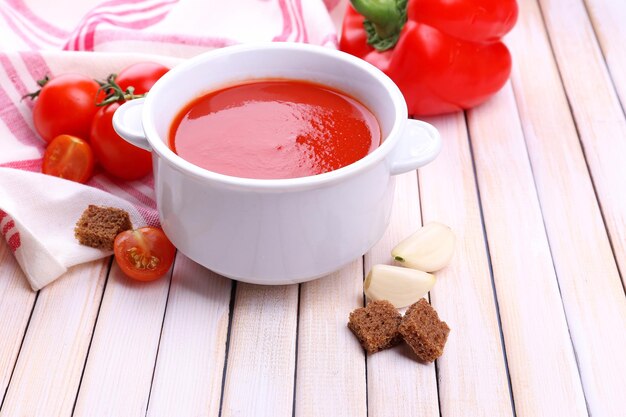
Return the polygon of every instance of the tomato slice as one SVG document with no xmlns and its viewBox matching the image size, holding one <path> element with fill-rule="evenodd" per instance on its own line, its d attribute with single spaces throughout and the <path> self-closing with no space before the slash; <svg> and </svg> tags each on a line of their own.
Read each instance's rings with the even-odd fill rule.
<svg viewBox="0 0 626 417">
<path fill-rule="evenodd" d="M 176 249 L 161 229 L 153 227 L 143 227 L 138 229 L 126 231 L 117 235 L 114 242 L 114 252 L 115 258 L 121 270 L 130 278 L 141 281 L 152 281 L 166 274 L 172 265 L 174 260 Z"/>
<path fill-rule="evenodd" d="M 46 149 L 43 160 L 42 169 L 42 173 L 81 183 L 87 182 L 93 174 L 94 164 L 94 155 L 90 146 L 87 142 L 77 137 L 63 134 L 56 137 L 50 142 Z"/>
</svg>

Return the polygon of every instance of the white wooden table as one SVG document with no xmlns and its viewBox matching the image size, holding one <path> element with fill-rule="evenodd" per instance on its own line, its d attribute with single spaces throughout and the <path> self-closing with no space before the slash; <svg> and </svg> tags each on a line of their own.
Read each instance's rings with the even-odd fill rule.
<svg viewBox="0 0 626 417">
<path fill-rule="evenodd" d="M 61 416 L 385 416 L 626 416 L 626 142 L 626 4 L 621 0 L 520 0 L 521 14 L 517 28 L 506 38 L 515 59 L 511 82 L 488 103 L 472 111 L 427 120 L 440 128 L 446 146 L 436 162 L 398 179 L 392 223 L 385 236 L 367 255 L 331 276 L 301 285 L 267 287 L 231 282 L 178 255 L 171 276 L 150 284 L 134 283 L 123 277 L 109 259 L 73 268 L 66 276 L 37 293 L 32 292 L 4 242 L 0 246 L 0 417 Z M 452 330 L 443 356 L 432 365 L 418 364 L 405 346 L 366 356 L 346 326 L 349 312 L 363 304 L 362 275 L 375 263 L 390 263 L 389 249 L 425 221 L 437 220 L 453 226 L 459 243 L 451 265 L 437 274 L 438 282 L 428 296 Z"/>
</svg>

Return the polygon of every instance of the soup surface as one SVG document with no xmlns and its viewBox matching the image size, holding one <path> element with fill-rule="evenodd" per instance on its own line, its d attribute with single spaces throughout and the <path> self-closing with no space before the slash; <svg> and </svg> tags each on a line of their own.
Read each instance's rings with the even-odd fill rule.
<svg viewBox="0 0 626 417">
<path fill-rule="evenodd" d="M 238 177 L 262 179 L 294 178 L 318 174 L 338 169 L 359 160 L 379 146 L 381 139 L 380 127 L 374 115 L 361 103 L 345 94 L 325 86 L 297 80 L 264 80 L 235 85 L 206 94 L 189 103 L 179 114 L 172 125 L 169 140 L 170 148 L 181 157 L 194 164 L 211 171 Z"/>
</svg>

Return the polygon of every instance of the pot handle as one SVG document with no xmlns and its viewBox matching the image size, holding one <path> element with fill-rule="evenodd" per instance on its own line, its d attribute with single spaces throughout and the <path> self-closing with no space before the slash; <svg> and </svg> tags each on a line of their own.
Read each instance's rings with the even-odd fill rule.
<svg viewBox="0 0 626 417">
<path fill-rule="evenodd" d="M 391 175 L 395 175 L 405 173 L 416 169 L 430 162 L 439 154 L 442 144 L 439 132 L 435 127 L 428 123 L 422 121 L 409 119 L 404 131 L 396 148 L 391 154 L 391 162 L 390 171 Z"/>
<path fill-rule="evenodd" d="M 114 129 L 120 136 L 128 142 L 140 148 L 151 151 L 152 149 L 146 138 L 141 121 L 144 102 L 145 98 L 140 98 L 127 101 L 118 108 L 114 113 L 112 121 Z"/>
</svg>

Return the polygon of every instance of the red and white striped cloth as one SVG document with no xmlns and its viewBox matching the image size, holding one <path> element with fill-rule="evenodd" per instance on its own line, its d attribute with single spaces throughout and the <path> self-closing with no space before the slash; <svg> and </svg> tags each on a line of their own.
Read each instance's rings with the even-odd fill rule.
<svg viewBox="0 0 626 417">
<path fill-rule="evenodd" d="M 129 209 L 135 227 L 158 224 L 151 174 L 140 181 L 126 182 L 109 177 L 99 170 L 86 186 L 39 174 L 45 145 L 35 132 L 32 120 L 33 101 L 20 99 L 23 95 L 37 89 L 36 81 L 44 76 L 76 71 L 99 80 L 131 63 L 149 60 L 172 66 L 183 59 L 217 47 L 256 41 L 277 41 L 304 42 L 333 47 L 337 45 L 337 26 L 342 18 L 346 0 L 71 0 L 0 0 L 0 230 L 34 290 L 38 290 L 60 276 L 71 266 L 111 254 L 78 246 L 73 237 L 73 226 L 89 202 Z"/>
</svg>

